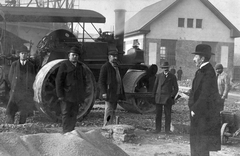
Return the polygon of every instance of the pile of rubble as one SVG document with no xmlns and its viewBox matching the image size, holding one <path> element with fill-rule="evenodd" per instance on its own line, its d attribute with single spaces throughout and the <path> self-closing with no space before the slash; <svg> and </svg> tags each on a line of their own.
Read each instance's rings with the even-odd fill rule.
<svg viewBox="0 0 240 156">
<path fill-rule="evenodd" d="M 17 133 L 11 132 L 6 132 L 0 133 L 0 156 L 41 156 L 45 155 L 58 156 L 113 156 L 129 156 L 123 150 L 109 140 L 102 136 L 101 130 L 92 130 L 85 133 L 79 130 L 75 130 L 68 133 L 63 134 L 59 133 L 42 133 L 26 135 L 21 135 Z"/>
<path fill-rule="evenodd" d="M 102 127 L 102 135 L 107 138 L 109 139 L 113 139 L 114 141 L 121 142 L 128 142 L 132 140 L 135 136 L 134 132 L 135 128 L 132 126 L 130 125 L 120 124 L 118 125 L 108 125 L 104 127 Z"/>
</svg>

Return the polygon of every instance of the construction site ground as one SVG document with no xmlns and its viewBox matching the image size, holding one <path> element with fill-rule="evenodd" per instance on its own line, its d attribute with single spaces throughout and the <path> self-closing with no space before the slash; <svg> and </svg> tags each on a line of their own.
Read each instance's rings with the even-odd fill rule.
<svg viewBox="0 0 240 156">
<path fill-rule="evenodd" d="M 145 114 L 139 114 L 131 113 L 126 111 L 119 106 L 115 114 L 119 117 L 119 124 L 131 125 L 135 127 L 134 135 L 131 139 L 126 142 L 121 142 L 109 139 L 111 141 L 122 149 L 131 156 L 186 156 L 190 155 L 189 134 L 188 135 L 189 127 L 189 115 L 187 103 L 186 99 L 181 99 L 173 106 L 172 121 L 174 129 L 174 133 L 170 135 L 166 135 L 163 129 L 163 132 L 159 134 L 153 134 L 152 132 L 155 126 L 155 113 Z M 0 128 L 1 132 L 14 132 L 24 134 L 49 133 L 61 133 L 61 123 L 55 123 L 50 120 L 40 113 L 36 112 L 34 116 L 28 118 L 26 124 L 22 125 L 15 124 L 13 125 L 5 125 L 5 107 L 2 103 L 2 107 L 0 107 L 0 117 L 1 123 Z M 77 123 L 76 129 L 86 132 L 93 129 L 100 129 L 102 128 L 104 112 L 104 106 L 101 102 L 95 105 L 91 111 L 83 121 Z M 230 137 L 226 145 L 222 145 L 222 150 L 217 152 L 211 152 L 211 156 L 240 156 L 240 135 L 235 137 Z M 239 92 L 232 92 L 229 96 L 225 103 L 225 111 L 235 112 L 240 111 L 240 96 Z M 17 115 L 16 124 L 19 117 Z"/>
</svg>

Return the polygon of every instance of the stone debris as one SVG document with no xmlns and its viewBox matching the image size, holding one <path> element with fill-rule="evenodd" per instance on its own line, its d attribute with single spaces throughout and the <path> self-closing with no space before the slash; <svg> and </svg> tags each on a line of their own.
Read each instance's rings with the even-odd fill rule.
<svg viewBox="0 0 240 156">
<path fill-rule="evenodd" d="M 0 132 L 11 132 L 9 131 L 13 132 L 27 134 L 45 133 L 47 133 L 47 130 L 43 127 L 36 124 L 31 123 L 27 123 L 25 124 L 0 124 Z"/>
<path fill-rule="evenodd" d="M 103 136 L 105 136 L 107 138 L 111 138 L 115 140 L 115 141 L 124 142 L 128 142 L 134 137 L 135 137 L 134 131 L 135 129 L 136 128 L 130 125 L 118 124 L 120 125 L 108 125 L 102 128 L 103 132 L 102 131 Z"/>
<path fill-rule="evenodd" d="M 59 133 L 41 133 L 37 134 L 23 135 L 18 133 L 10 132 L 4 132 L 0 134 L 0 155 L 3 156 L 129 156 L 123 150 L 101 135 L 101 130 L 92 130 L 85 133 L 79 130 L 75 130 L 68 133 L 63 134 Z"/>
</svg>

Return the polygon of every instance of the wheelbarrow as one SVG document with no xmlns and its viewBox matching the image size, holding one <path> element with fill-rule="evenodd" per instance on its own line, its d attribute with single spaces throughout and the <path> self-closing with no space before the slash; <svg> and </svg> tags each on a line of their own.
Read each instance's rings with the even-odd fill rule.
<svg viewBox="0 0 240 156">
<path fill-rule="evenodd" d="M 239 136 L 240 132 L 240 112 L 238 111 L 239 112 L 222 111 L 221 114 L 221 120 L 222 124 L 221 131 L 221 144 L 223 145 L 227 143 L 230 137 L 235 137 Z"/>
</svg>

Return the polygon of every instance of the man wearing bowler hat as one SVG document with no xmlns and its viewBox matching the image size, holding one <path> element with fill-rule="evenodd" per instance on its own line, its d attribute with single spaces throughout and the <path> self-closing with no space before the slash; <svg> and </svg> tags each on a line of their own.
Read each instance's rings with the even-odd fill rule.
<svg viewBox="0 0 240 156">
<path fill-rule="evenodd" d="M 219 106 L 220 98 L 218 91 L 216 74 L 212 66 L 209 62 L 212 55 L 214 55 L 211 51 L 211 47 L 206 44 L 200 44 L 196 46 L 195 51 L 191 54 L 195 54 L 193 60 L 195 64 L 198 69 L 195 74 L 193 81 L 188 104 L 190 112 L 190 122 L 191 120 L 190 129 L 190 142 L 191 156 L 209 156 L 210 151 L 217 151 L 221 149 L 220 128 L 221 128 L 220 117 L 220 110 Z"/>
<path fill-rule="evenodd" d="M 100 94 L 100 98 L 104 100 L 105 100 L 105 106 L 104 121 L 103 126 L 105 126 L 109 124 L 113 124 L 113 122 L 115 118 L 115 111 L 117 107 L 117 104 L 118 100 L 125 100 L 125 97 L 123 85 L 119 70 L 117 61 L 118 57 L 118 53 L 117 49 L 112 49 L 114 50 L 109 50 L 108 55 L 108 61 L 101 67 L 99 79 Z"/>
<path fill-rule="evenodd" d="M 62 123 L 63 133 L 69 132 L 73 130 L 74 130 L 76 122 L 77 122 L 77 117 L 79 110 L 79 105 L 83 103 L 84 103 L 84 99 L 86 94 L 86 85 L 87 75 L 82 63 L 78 60 L 80 55 L 81 55 L 81 50 L 79 47 L 73 46 L 68 52 L 68 60 L 62 62 L 62 63 L 59 68 L 56 78 L 56 91 L 58 99 L 60 102 L 61 111 L 62 115 Z"/>
<path fill-rule="evenodd" d="M 36 75 L 34 64 L 30 62 L 27 58 L 28 58 L 29 51 L 27 47 L 24 45 L 17 49 L 17 52 L 20 58 L 12 63 L 9 71 L 8 78 L 10 85 L 11 90 L 10 91 L 10 97 L 7 106 L 6 113 L 7 119 L 6 123 L 12 124 L 14 123 L 15 117 L 16 112 L 20 111 L 20 115 L 19 124 L 24 124 L 26 121 L 28 115 L 33 114 L 33 110 L 35 109 L 33 98 L 33 83 L 35 79 L 35 75 Z"/>
<path fill-rule="evenodd" d="M 163 72 L 159 73 L 156 77 L 155 83 L 153 89 L 153 96 L 155 97 L 156 109 L 156 119 L 155 117 L 156 124 L 156 128 L 154 132 L 155 133 L 159 133 L 161 132 L 162 120 L 162 113 L 164 107 L 165 121 L 165 133 L 168 134 L 173 133 L 170 131 L 171 117 L 171 110 L 173 103 L 174 105 L 174 100 L 179 88 L 178 89 L 177 79 L 175 75 L 170 72 L 169 71 L 169 63 L 167 62 L 162 62 L 164 63 L 160 66 L 163 70 Z"/>
</svg>

